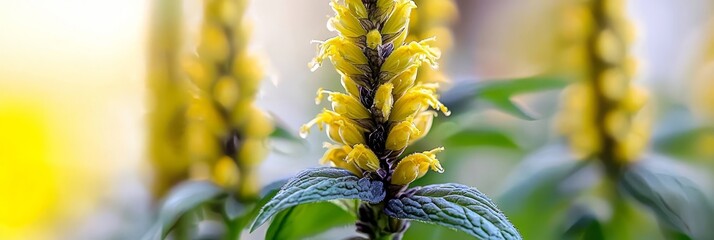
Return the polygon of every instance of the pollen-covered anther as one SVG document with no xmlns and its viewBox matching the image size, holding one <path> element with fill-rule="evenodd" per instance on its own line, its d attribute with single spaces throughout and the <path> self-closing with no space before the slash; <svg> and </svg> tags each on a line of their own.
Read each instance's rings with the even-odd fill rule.
<svg viewBox="0 0 714 240">
<path fill-rule="evenodd" d="M 367 171 L 374 172 L 380 169 L 380 163 L 378 158 L 373 151 L 368 148 L 362 144 L 356 144 L 346 157 L 345 160 L 349 163 L 353 163 L 361 169 Z"/>
<path fill-rule="evenodd" d="M 443 146 L 429 151 L 412 154 L 402 159 L 397 165 L 392 176 L 391 183 L 397 185 L 406 185 L 419 178 L 423 177 L 430 168 L 434 171 L 441 173 L 445 171 L 436 157 L 436 153 L 443 151 Z"/>
</svg>

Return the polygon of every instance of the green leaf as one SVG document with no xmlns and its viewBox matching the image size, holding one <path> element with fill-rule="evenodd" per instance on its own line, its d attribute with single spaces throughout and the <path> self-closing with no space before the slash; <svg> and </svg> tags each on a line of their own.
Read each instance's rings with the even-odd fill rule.
<svg viewBox="0 0 714 240">
<path fill-rule="evenodd" d="M 273 215 L 285 209 L 305 203 L 319 202 L 337 199 L 359 199 L 367 202 L 374 203 L 380 202 L 384 198 L 386 193 L 383 187 L 383 183 L 379 181 L 373 181 L 366 178 L 359 178 L 350 172 L 344 169 L 329 167 L 323 167 L 304 170 L 285 184 L 273 199 L 262 208 L 251 229 L 251 232 L 264 223 Z"/>
<path fill-rule="evenodd" d="M 577 161 L 571 158 L 570 147 L 559 144 L 551 144 L 532 153 L 521 162 L 518 167 L 514 169 L 506 181 L 503 192 L 499 196 L 497 200 L 501 208 L 525 239 L 562 239 L 562 228 L 552 227 L 565 225 L 568 209 L 572 208 L 576 197 L 581 195 L 585 190 L 596 184 L 599 179 L 595 177 L 598 170 L 591 161 Z"/>
<path fill-rule="evenodd" d="M 670 155 L 688 158 L 707 158 L 706 154 L 701 151 L 703 150 L 701 141 L 707 138 L 714 136 L 714 128 L 710 127 L 698 127 L 694 128 L 690 128 L 670 133 L 665 136 L 655 139 L 654 146 L 659 151 Z"/>
<path fill-rule="evenodd" d="M 459 231 L 454 230 L 437 225 L 424 223 L 416 221 L 410 223 L 410 226 L 405 234 L 403 239 L 449 239 L 453 240 L 460 239 L 468 239 L 472 237 L 465 232 Z"/>
<path fill-rule="evenodd" d="M 270 134 L 272 151 L 273 150 L 278 153 L 289 155 L 295 155 L 301 153 L 306 152 L 307 146 L 304 140 L 296 135 L 294 134 L 298 131 L 291 131 L 289 127 L 288 127 L 273 114 L 272 114 L 275 121 L 275 126 L 274 131 Z"/>
<path fill-rule="evenodd" d="M 271 224 L 267 231 L 265 240 L 291 240 L 304 239 L 307 237 L 315 235 L 336 227 L 352 224 L 356 221 L 356 217 L 352 214 L 337 206 L 331 202 L 321 202 L 317 203 L 304 204 L 291 207 L 277 214 Z"/>
<path fill-rule="evenodd" d="M 517 117 L 528 120 L 536 119 L 536 114 L 527 108 L 516 103 L 511 98 L 519 94 L 530 93 L 563 88 L 569 83 L 563 79 L 555 76 L 534 76 L 531 77 L 501 80 L 469 81 L 463 81 L 459 82 L 448 91 L 442 94 L 441 101 L 452 110 L 455 114 L 465 111 L 473 101 L 486 101 L 490 103 L 498 109 Z"/>
<path fill-rule="evenodd" d="M 714 210 L 701 189 L 686 177 L 674 175 L 676 171 L 670 171 L 666 173 L 656 173 L 652 171 L 645 165 L 635 165 L 625 172 L 620 183 L 620 188 L 653 211 L 664 228 L 666 234 L 672 236 L 680 236 L 685 235 L 693 239 L 714 239 L 714 231 L 711 227 L 711 223 L 714 222 Z"/>
<path fill-rule="evenodd" d="M 519 149 L 518 145 L 512 137 L 503 132 L 491 129 L 467 129 L 455 133 L 449 136 L 445 139 L 446 143 L 445 144 L 450 147 L 463 147 L 486 146 L 492 146 L 513 149 Z"/>
<path fill-rule="evenodd" d="M 254 205 L 250 206 L 250 211 L 244 215 L 239 217 L 233 222 L 232 227 L 236 228 L 241 230 L 245 228 L 257 217 L 259 213 L 261 208 L 267 204 L 278 192 L 282 186 L 286 183 L 286 180 L 281 180 L 271 183 L 264 187 L 261 191 L 261 199 L 257 201 Z"/>
<path fill-rule="evenodd" d="M 223 189 L 208 181 L 189 181 L 180 184 L 173 189 L 163 201 L 159 211 L 158 220 L 142 238 L 146 240 L 157 239 L 164 239 L 176 223 L 181 216 L 188 212 L 205 203 L 225 197 L 227 194 Z"/>
<path fill-rule="evenodd" d="M 386 214 L 395 218 L 422 221 L 439 225 L 466 232 L 470 235 L 482 239 L 522 239 L 519 233 L 506 217 L 487 196 L 474 188 L 458 184 L 449 183 L 445 184 L 430 185 L 412 190 L 403 196 L 390 200 L 384 210 Z"/>
</svg>

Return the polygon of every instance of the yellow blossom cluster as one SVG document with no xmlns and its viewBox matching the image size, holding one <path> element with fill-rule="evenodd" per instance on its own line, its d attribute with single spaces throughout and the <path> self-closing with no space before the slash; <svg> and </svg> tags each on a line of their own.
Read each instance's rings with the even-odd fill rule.
<svg viewBox="0 0 714 240">
<path fill-rule="evenodd" d="M 632 83 L 636 65 L 634 58 L 628 54 L 630 45 L 633 40 L 633 30 L 625 15 L 625 0 L 590 0 L 568 9 L 565 14 L 578 21 L 566 23 L 563 32 L 568 38 L 570 48 L 566 49 L 566 59 L 573 59 L 568 66 L 577 69 L 582 73 L 574 75 L 581 80 L 567 88 L 564 92 L 561 112 L 557 122 L 557 128 L 567 137 L 572 148 L 578 157 L 583 158 L 594 157 L 618 165 L 624 165 L 631 161 L 636 161 L 648 142 L 651 122 L 648 116 L 641 111 L 647 100 L 646 92 Z"/>
<path fill-rule="evenodd" d="M 227 188 L 236 189 L 239 198 L 255 198 L 259 190 L 256 167 L 265 157 L 268 152 L 267 139 L 274 127 L 268 114 L 256 106 L 254 102 L 261 81 L 264 75 L 258 58 L 247 50 L 247 45 L 250 34 L 250 26 L 244 17 L 246 0 L 206 0 L 199 41 L 194 55 L 186 58 L 183 64 L 189 78 L 195 87 L 186 113 L 187 121 L 186 128 L 188 155 L 191 161 L 190 176 L 195 179 L 210 179 Z"/>
<path fill-rule="evenodd" d="M 458 17 L 458 10 L 454 0 L 414 0 L 418 7 L 411 13 L 409 27 L 409 34 L 406 41 L 416 41 L 433 37 L 438 40 L 434 42 L 434 46 L 444 52 L 448 51 L 453 46 L 453 38 L 450 26 Z M 446 82 L 447 78 L 443 73 L 427 66 L 419 68 L 416 82 Z M 443 64 L 443 59 L 440 59 L 439 63 Z"/>
<path fill-rule="evenodd" d="M 426 174 L 429 168 L 439 172 L 444 171 L 434 155 L 444 149 L 439 148 L 421 153 L 416 153 L 400 158 L 406 147 L 426 135 L 436 114 L 432 109 L 448 114 L 448 109 L 439 102 L 437 94 L 438 83 L 416 82 L 419 67 L 426 63 L 436 69 L 440 51 L 430 45 L 434 39 L 407 42 L 410 15 L 417 5 L 411 0 L 334 0 L 330 3 L 336 15 L 328 20 L 328 28 L 339 35 L 320 43 L 317 57 L 309 64 L 313 70 L 320 66 L 325 59 L 329 59 L 340 75 L 345 92 L 336 92 L 319 89 L 317 99 L 318 104 L 326 95 L 331 104 L 332 110 L 324 110 L 300 129 L 301 136 L 305 137 L 311 127 L 316 125 L 327 134 L 334 144 L 324 144 L 327 149 L 322 161 L 351 171 L 358 176 L 377 174 L 397 185 L 406 185 Z"/>
</svg>

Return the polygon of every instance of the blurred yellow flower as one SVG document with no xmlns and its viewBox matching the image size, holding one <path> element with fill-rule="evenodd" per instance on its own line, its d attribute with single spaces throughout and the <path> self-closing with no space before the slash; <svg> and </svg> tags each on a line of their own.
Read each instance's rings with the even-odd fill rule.
<svg viewBox="0 0 714 240">
<path fill-rule="evenodd" d="M 606 0 L 592 3 L 574 3 L 566 7 L 564 12 L 579 28 L 567 24 L 563 26 L 563 36 L 567 44 L 581 50 L 585 57 L 578 54 L 577 58 L 588 59 L 584 61 L 570 61 L 580 66 L 562 66 L 563 72 L 581 81 L 570 86 L 563 92 L 563 101 L 557 123 L 558 130 L 567 137 L 576 157 L 581 158 L 595 157 L 605 161 L 606 165 L 618 168 L 638 159 L 648 142 L 650 132 L 649 128 L 651 120 L 647 113 L 641 110 L 647 102 L 647 95 L 644 90 L 631 82 L 636 64 L 632 57 L 627 54 L 632 40 L 632 30 L 624 14 L 624 3 L 620 1 Z M 594 26 L 593 19 L 604 19 L 605 23 Z M 572 67 L 576 72 L 566 69 Z M 602 4 L 602 6 L 592 6 L 595 4 Z"/>
<path fill-rule="evenodd" d="M 50 161 L 49 150 L 49 120 L 39 104 L 35 105 L 12 101 L 0 103 L 0 144 L 0 197 L 0 239 L 13 239 L 20 236 L 28 231 L 37 231 L 38 226 L 45 224 L 52 219 L 58 206 L 58 200 L 60 192 L 57 176 L 57 169 Z"/>
</svg>

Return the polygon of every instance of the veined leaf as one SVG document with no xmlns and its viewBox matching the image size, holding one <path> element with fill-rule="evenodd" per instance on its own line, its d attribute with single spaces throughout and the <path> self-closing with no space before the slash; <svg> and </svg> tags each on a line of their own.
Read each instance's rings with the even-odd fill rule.
<svg viewBox="0 0 714 240">
<path fill-rule="evenodd" d="M 307 169 L 301 172 L 284 185 L 274 198 L 269 201 L 261 210 L 256 220 L 251 228 L 251 232 L 264 223 L 273 215 L 285 209 L 302 204 L 332 200 L 337 199 L 358 199 L 372 203 L 377 203 L 384 199 L 386 193 L 383 187 L 383 183 L 379 181 L 372 181 L 366 178 L 359 178 L 347 170 L 331 167 Z"/>
<path fill-rule="evenodd" d="M 316 203 L 304 204 L 291 207 L 277 214 L 267 231 L 265 240 L 294 240 L 303 239 L 323 232 L 336 227 L 352 224 L 356 221 L 356 216 L 331 202 L 320 202 Z"/>
<path fill-rule="evenodd" d="M 440 100 L 456 114 L 465 110 L 471 102 L 479 100 L 489 102 L 496 108 L 517 117 L 528 120 L 536 119 L 536 114 L 527 108 L 518 104 L 511 99 L 518 94 L 538 92 L 548 90 L 559 89 L 566 86 L 568 82 L 561 78 L 554 76 L 534 76 L 530 77 L 502 80 L 495 80 L 459 82 L 448 91 L 442 95 Z"/>
<path fill-rule="evenodd" d="M 191 181 L 182 183 L 174 188 L 167 196 L 163 202 L 159 212 L 158 220 L 154 226 L 141 238 L 147 240 L 158 239 L 164 239 L 177 222 L 179 218 L 189 211 L 207 202 L 227 196 L 227 194 L 223 189 L 208 181 Z"/>
<path fill-rule="evenodd" d="M 714 238 L 714 231 L 711 227 L 711 223 L 714 222 L 714 209 L 709 205 L 709 201 L 702 191 L 693 182 L 686 178 L 669 173 L 656 173 L 647 168 L 646 165 L 635 165 L 625 172 L 623 178 L 619 183 L 621 188 L 626 192 L 632 196 L 639 202 L 651 209 L 656 215 L 661 225 L 667 230 L 666 234 L 671 235 L 685 235 L 693 239 L 710 239 Z"/>
<path fill-rule="evenodd" d="M 413 194 L 390 200 L 385 208 L 385 214 L 396 218 L 422 221 L 447 227 L 465 232 L 472 236 L 482 239 L 523 239 L 518 232 L 505 216 L 488 197 L 474 188 L 458 184 L 449 183 L 443 184 L 431 185 L 416 189 Z"/>
</svg>

